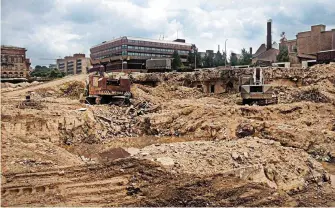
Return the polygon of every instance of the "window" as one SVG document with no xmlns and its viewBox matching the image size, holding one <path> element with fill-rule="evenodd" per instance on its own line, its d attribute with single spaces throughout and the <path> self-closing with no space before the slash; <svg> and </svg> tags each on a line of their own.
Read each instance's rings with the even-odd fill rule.
<svg viewBox="0 0 335 208">
<path fill-rule="evenodd" d="M 263 92 L 263 86 L 250 86 L 250 92 Z"/>
</svg>

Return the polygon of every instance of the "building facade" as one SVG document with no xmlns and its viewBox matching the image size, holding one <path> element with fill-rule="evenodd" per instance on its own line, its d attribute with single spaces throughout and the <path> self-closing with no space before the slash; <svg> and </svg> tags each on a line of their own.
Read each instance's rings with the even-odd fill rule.
<svg viewBox="0 0 335 208">
<path fill-rule="evenodd" d="M 110 41 L 105 41 L 102 43 L 92 47 L 90 50 L 91 54 L 90 55 L 91 61 L 93 65 L 98 65 L 102 64 L 106 66 L 107 71 L 121 69 L 123 64 L 123 69 L 145 69 L 145 63 L 147 59 L 156 58 L 171 58 L 174 51 L 177 50 L 181 58 L 181 60 L 185 65 L 187 62 L 188 55 L 192 48 L 192 44 L 187 43 L 182 39 L 178 39 L 174 41 L 156 40 L 149 39 L 128 37 L 124 36 Z"/>
<path fill-rule="evenodd" d="M 67 56 L 62 59 L 57 59 L 57 69 L 63 72 L 67 75 L 80 74 L 86 74 L 88 70 L 88 69 L 91 65 L 90 63 L 90 59 L 85 57 L 85 54 L 75 54 L 72 56 Z"/>
<path fill-rule="evenodd" d="M 31 60 L 26 58 L 26 51 L 28 51 L 24 48 L 12 46 L 8 46 L 2 45 L 1 48 L 1 78 L 27 78 L 29 75 L 30 61 Z"/>
<path fill-rule="evenodd" d="M 285 38 L 282 39 L 280 44 L 287 46 L 291 63 L 298 63 L 302 61 L 309 60 L 316 60 L 316 54 L 321 51 L 331 50 L 335 50 L 335 29 L 329 30 L 331 31 L 326 31 L 326 26 L 321 24 L 322 25 L 317 25 L 311 26 L 311 31 L 300 32 L 296 35 L 296 39 L 288 40 Z"/>
</svg>

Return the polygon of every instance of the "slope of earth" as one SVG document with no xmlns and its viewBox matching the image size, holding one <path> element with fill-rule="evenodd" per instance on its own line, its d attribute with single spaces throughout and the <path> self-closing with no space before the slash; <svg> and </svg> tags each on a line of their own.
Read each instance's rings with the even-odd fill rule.
<svg viewBox="0 0 335 208">
<path fill-rule="evenodd" d="M 48 169 L 38 172 L 23 172 L 6 174 L 2 175 L 2 206 L 117 206 L 272 206 L 325 205 L 331 206 L 330 202 L 334 193 L 326 186 L 317 187 L 318 193 L 313 189 L 313 197 L 302 199 L 300 195 L 296 193 L 289 194 L 277 191 L 263 184 L 248 181 L 228 175 L 220 174 L 208 176 L 189 174 L 178 174 L 167 171 L 161 165 L 144 160 L 139 160 L 131 159 L 120 159 L 108 164 L 101 164 Z M 327 199 L 326 203 L 320 199 Z M 307 193 L 312 192 L 309 188 Z"/>
</svg>

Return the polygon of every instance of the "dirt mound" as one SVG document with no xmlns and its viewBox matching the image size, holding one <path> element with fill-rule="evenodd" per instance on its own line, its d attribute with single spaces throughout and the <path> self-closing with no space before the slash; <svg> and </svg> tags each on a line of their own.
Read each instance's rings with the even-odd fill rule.
<svg viewBox="0 0 335 208">
<path fill-rule="evenodd" d="M 17 107 L 21 109 L 28 109 L 26 108 L 41 110 L 45 107 L 39 102 L 34 100 L 24 100 L 26 101 L 22 101 Z"/>
<path fill-rule="evenodd" d="M 157 146 L 154 145 L 143 148 L 136 156 L 137 157 L 160 161 L 175 172 L 180 172 L 191 173 L 201 175 L 208 175 L 222 173 L 229 175 L 231 174 L 244 179 L 248 179 L 253 181 L 267 183 L 269 186 L 285 190 L 302 189 L 306 183 L 322 181 L 328 177 L 321 165 L 305 152 L 302 150 L 292 148 L 282 147 L 280 143 L 256 138 L 247 137 L 241 140 L 225 142 L 221 141 L 217 142 L 194 142 L 170 144 L 164 144 Z"/>
<path fill-rule="evenodd" d="M 300 92 L 298 92 L 294 94 L 293 95 L 294 102 L 305 101 L 309 101 L 319 103 L 326 103 L 330 102 L 330 99 L 319 91 L 320 90 L 316 88 L 312 88 L 310 89 L 304 90 Z"/>
<path fill-rule="evenodd" d="M 61 95 L 65 97 L 69 97 L 75 99 L 79 99 L 81 93 L 82 94 L 84 92 L 85 84 L 84 82 L 78 81 L 74 81 L 72 82 L 68 82 L 61 85 L 59 89 L 62 94 Z"/>
<path fill-rule="evenodd" d="M 329 164 L 335 160 L 335 109 L 333 104 L 335 100 L 335 84 L 334 69 L 329 65 L 320 65 L 309 69 L 283 68 L 273 68 L 265 69 L 265 77 L 277 84 L 275 88 L 280 96 L 279 104 L 266 106 L 243 106 L 239 104 L 240 95 L 233 90 L 228 93 L 213 95 L 206 94 L 190 86 L 198 86 L 194 83 L 214 79 L 232 80 L 234 86 L 238 81 L 237 77 L 242 74 L 251 72 L 251 69 L 240 69 L 228 71 L 213 69 L 188 73 L 164 73 L 142 74 L 154 80 L 143 80 L 155 87 L 136 84 L 132 85 L 132 106 L 126 107 L 81 104 L 78 99 L 87 75 L 68 77 L 34 86 L 11 88 L 12 92 L 2 93 L 1 119 L 2 131 L 2 198 L 3 206 L 157 206 L 324 206 L 334 206 L 334 189 L 330 189 L 329 176 L 316 160 Z M 33 91 L 31 99 L 43 105 L 43 109 L 33 106 L 18 107 L 25 99 L 26 93 Z M 160 81 L 153 84 L 155 78 Z M 326 96 L 330 101 L 324 102 Z M 145 160 L 133 159 L 137 157 Z"/>
</svg>

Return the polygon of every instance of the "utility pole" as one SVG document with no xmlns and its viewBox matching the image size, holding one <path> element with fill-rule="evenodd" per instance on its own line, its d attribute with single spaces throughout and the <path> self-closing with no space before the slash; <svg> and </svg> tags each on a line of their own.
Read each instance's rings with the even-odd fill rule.
<svg viewBox="0 0 335 208">
<path fill-rule="evenodd" d="M 195 57 L 195 70 L 196 68 L 196 61 L 197 51 L 195 47 L 194 51 Z"/>
<path fill-rule="evenodd" d="M 226 39 L 225 42 L 225 68 L 227 63 L 227 58 L 226 47 L 226 43 L 228 39 Z"/>
</svg>

